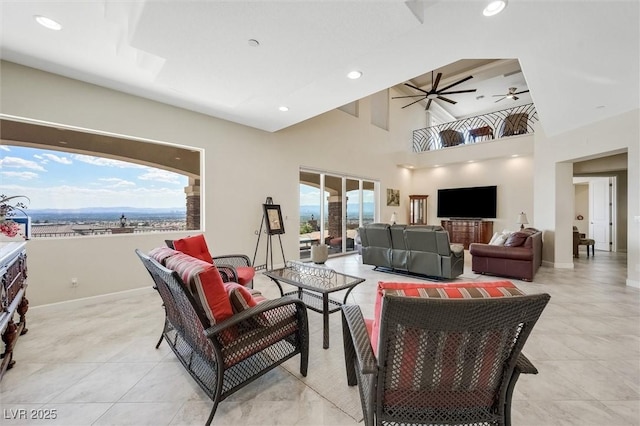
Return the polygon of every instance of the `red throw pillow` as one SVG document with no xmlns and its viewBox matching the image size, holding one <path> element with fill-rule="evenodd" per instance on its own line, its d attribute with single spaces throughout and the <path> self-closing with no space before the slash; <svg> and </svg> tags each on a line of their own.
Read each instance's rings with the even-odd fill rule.
<svg viewBox="0 0 640 426">
<path fill-rule="evenodd" d="M 524 295 L 512 282 L 505 280 L 500 281 L 481 282 L 437 283 L 423 283 L 379 282 L 374 307 L 374 316 L 373 323 L 370 330 L 370 341 L 375 354 L 377 355 L 380 326 L 380 321 L 382 297 L 387 290 L 395 295 L 399 295 L 407 297 L 438 298 L 483 298 Z"/>
<path fill-rule="evenodd" d="M 209 263 L 213 265 L 213 260 L 209 251 L 204 235 L 200 234 L 201 235 L 192 236 L 173 241 L 174 249 L 191 256 Z"/>
<path fill-rule="evenodd" d="M 523 245 L 530 234 L 527 232 L 518 231 L 511 234 L 508 238 L 504 244 L 505 247 L 519 247 Z"/>
<path fill-rule="evenodd" d="M 216 267 L 209 263 L 183 253 L 179 253 L 166 259 L 166 267 L 177 272 L 192 294 L 196 302 L 203 311 L 208 319 L 211 325 L 221 322 L 233 315 L 232 307 L 221 277 Z"/>
</svg>

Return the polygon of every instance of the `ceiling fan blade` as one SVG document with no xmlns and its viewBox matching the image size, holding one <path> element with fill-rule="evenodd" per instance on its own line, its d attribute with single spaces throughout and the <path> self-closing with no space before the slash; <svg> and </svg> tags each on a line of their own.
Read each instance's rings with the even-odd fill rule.
<svg viewBox="0 0 640 426">
<path fill-rule="evenodd" d="M 432 83 L 432 87 L 430 91 L 432 92 L 436 92 L 437 88 L 438 85 L 442 76 L 442 73 L 438 73 L 436 77 L 436 78 L 435 82 Z"/>
<path fill-rule="evenodd" d="M 432 99 L 429 99 L 426 105 L 425 110 L 426 111 L 428 110 L 432 102 Z"/>
<path fill-rule="evenodd" d="M 449 91 L 445 92 L 441 91 L 437 93 L 440 95 L 456 94 L 463 93 L 469 93 L 476 92 L 477 89 L 469 89 L 467 90 Z"/>
<path fill-rule="evenodd" d="M 513 101 L 520 99 L 518 97 L 514 95 L 512 98 L 512 100 L 515 100 Z"/>
<path fill-rule="evenodd" d="M 443 97 L 438 95 L 438 97 L 437 98 L 444 101 L 452 104 L 456 104 L 457 102 L 452 100 L 445 97 Z"/>
<path fill-rule="evenodd" d="M 505 95 L 491 95 L 494 97 L 505 97 Z"/>
<path fill-rule="evenodd" d="M 402 109 L 403 109 L 414 104 L 423 100 L 423 99 L 427 99 L 424 97 L 421 99 L 419 99 L 409 104 L 402 107 Z"/>
<path fill-rule="evenodd" d="M 442 87 L 441 91 L 444 91 L 450 88 L 460 84 L 467 81 L 472 78 L 474 77 L 470 75 L 470 76 L 464 78 L 443 88 Z"/>
<path fill-rule="evenodd" d="M 516 95 L 529 92 L 529 90 L 526 90 L 522 91 L 519 92 L 513 94 Z"/>
<path fill-rule="evenodd" d="M 401 96 L 397 96 L 391 98 L 393 99 L 407 98 L 414 97 L 425 97 L 425 95 L 423 94 L 419 94 L 417 95 L 413 95 Z"/>
<path fill-rule="evenodd" d="M 422 92 L 426 94 L 428 94 L 428 92 L 420 88 L 410 84 L 406 83 L 403 83 L 407 86 Z"/>
<path fill-rule="evenodd" d="M 504 95 L 503 97 L 495 101 L 495 103 L 496 103 L 506 98 Z M 499 94 L 498 96 L 500 96 Z"/>
</svg>

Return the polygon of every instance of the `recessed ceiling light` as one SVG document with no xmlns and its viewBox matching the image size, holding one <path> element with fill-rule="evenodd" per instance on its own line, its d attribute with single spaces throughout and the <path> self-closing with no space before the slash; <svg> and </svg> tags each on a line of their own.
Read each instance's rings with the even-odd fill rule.
<svg viewBox="0 0 640 426">
<path fill-rule="evenodd" d="M 285 112 L 289 110 L 289 108 L 285 106 L 280 106 L 278 109 L 283 112 Z"/>
<path fill-rule="evenodd" d="M 498 14 L 504 10 L 507 4 L 507 0 L 491 0 L 488 5 L 484 8 L 483 13 L 484 16 L 493 16 Z"/>
<path fill-rule="evenodd" d="M 40 15 L 35 15 L 34 18 L 38 23 L 46 28 L 53 30 L 58 31 L 62 29 L 62 25 L 54 20 Z"/>
<path fill-rule="evenodd" d="M 357 79 L 361 77 L 363 72 L 355 70 L 348 73 L 347 76 L 350 79 Z"/>
<path fill-rule="evenodd" d="M 257 40 L 253 39 L 249 39 L 248 41 L 248 45 L 252 47 L 258 47 L 260 44 Z"/>
<path fill-rule="evenodd" d="M 473 160 L 468 160 L 467 163 L 472 163 L 475 161 Z"/>
<path fill-rule="evenodd" d="M 511 155 L 512 158 L 518 157 L 520 155 L 516 154 Z"/>
</svg>

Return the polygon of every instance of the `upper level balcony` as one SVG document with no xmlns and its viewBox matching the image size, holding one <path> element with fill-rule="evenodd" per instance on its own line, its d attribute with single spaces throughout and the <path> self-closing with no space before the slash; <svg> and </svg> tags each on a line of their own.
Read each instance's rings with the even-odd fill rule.
<svg viewBox="0 0 640 426">
<path fill-rule="evenodd" d="M 466 118 L 455 121 L 420 129 L 413 131 L 413 152 L 417 153 L 466 144 L 473 144 L 479 141 L 489 140 L 528 133 L 533 133 L 533 126 L 538 120 L 538 115 L 533 103 Z"/>
</svg>

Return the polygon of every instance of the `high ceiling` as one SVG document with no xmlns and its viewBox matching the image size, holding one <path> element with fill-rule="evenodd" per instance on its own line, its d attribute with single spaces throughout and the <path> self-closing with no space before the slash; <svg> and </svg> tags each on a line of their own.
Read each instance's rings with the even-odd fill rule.
<svg viewBox="0 0 640 426">
<path fill-rule="evenodd" d="M 207 114 L 268 131 L 276 131 L 390 87 L 422 79 L 424 75 L 464 59 L 517 59 L 546 134 L 553 135 L 640 107 L 640 3 L 636 1 L 511 0 L 504 12 L 488 19 L 481 14 L 485 1 L 424 1 L 416 0 L 354 1 L 98 1 L 1 1 L 1 54 L 3 59 Z M 44 15 L 64 25 L 61 31 L 51 31 L 35 23 L 34 15 Z M 346 79 L 346 74 L 355 68 L 364 74 L 359 80 Z M 402 100 L 392 100 L 390 108 L 402 108 Z M 476 76 L 464 85 L 481 84 Z M 508 86 L 495 89 L 496 94 L 508 91 Z M 278 111 L 280 106 L 288 106 L 288 112 Z M 249 45 L 250 39 L 257 40 L 258 46 Z M 454 111 L 461 116 L 469 111 Z"/>
</svg>

